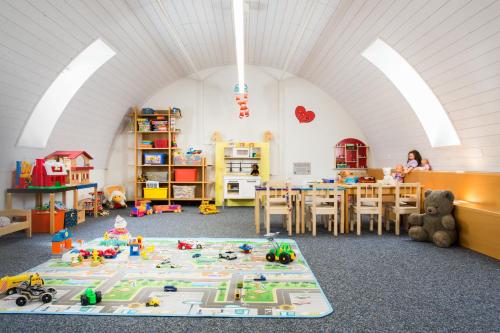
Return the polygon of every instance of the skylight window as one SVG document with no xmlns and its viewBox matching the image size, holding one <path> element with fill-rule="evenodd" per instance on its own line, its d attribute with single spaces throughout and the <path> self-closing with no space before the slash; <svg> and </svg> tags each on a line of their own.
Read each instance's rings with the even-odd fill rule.
<svg viewBox="0 0 500 333">
<path fill-rule="evenodd" d="M 68 104 L 76 93 L 86 81 L 96 71 L 105 63 L 116 54 L 112 49 L 101 40 L 97 39 L 77 56 L 71 62 L 58 76 L 49 87 L 36 106 L 26 124 L 18 142 L 18 146 L 37 148 L 44 148 L 46 145 L 54 127 L 60 117 Z"/>
<path fill-rule="evenodd" d="M 385 74 L 388 79 L 392 82 L 405 98 L 417 116 L 424 129 L 432 147 L 440 147 L 445 146 L 460 145 L 460 140 L 457 133 L 446 112 L 439 101 L 430 88 L 413 67 L 396 51 L 382 40 L 377 39 L 361 54 Z"/>
</svg>

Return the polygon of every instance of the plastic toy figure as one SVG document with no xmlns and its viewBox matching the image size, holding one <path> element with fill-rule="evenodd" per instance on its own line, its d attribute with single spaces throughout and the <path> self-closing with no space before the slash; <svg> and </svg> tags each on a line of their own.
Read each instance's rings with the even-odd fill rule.
<svg viewBox="0 0 500 333">
<path fill-rule="evenodd" d="M 244 244 L 240 246 L 239 247 L 241 251 L 242 252 L 246 254 L 248 254 L 252 252 L 253 248 L 254 247 L 250 245 L 245 243 L 246 244 Z"/>
<path fill-rule="evenodd" d="M 274 240 L 274 238 L 278 233 L 265 234 L 265 237 L 273 244 L 274 248 L 272 247 L 266 255 L 266 260 L 270 262 L 275 262 L 273 261 L 279 260 L 279 262 L 283 264 L 287 264 L 296 259 L 296 254 L 288 243 L 279 243 Z"/>
</svg>

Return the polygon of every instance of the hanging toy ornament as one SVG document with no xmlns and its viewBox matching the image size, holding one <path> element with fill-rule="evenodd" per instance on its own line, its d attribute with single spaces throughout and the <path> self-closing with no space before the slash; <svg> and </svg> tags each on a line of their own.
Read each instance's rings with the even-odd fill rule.
<svg viewBox="0 0 500 333">
<path fill-rule="evenodd" d="M 244 92 L 240 94 L 239 84 L 236 84 L 234 88 L 235 98 L 236 104 L 238 105 L 239 109 L 239 118 L 241 119 L 245 117 L 249 117 L 249 110 L 247 105 L 248 99 L 248 87 L 245 83 L 244 88 Z"/>
</svg>

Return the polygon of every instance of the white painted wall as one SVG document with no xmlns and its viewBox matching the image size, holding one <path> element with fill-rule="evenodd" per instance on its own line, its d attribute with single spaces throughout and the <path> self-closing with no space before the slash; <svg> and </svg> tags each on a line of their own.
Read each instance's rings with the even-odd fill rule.
<svg viewBox="0 0 500 333">
<path fill-rule="evenodd" d="M 233 86 L 237 81 L 235 66 L 225 66 L 196 73 L 201 80 L 190 78 L 181 79 L 162 89 L 148 99 L 143 106 L 164 109 L 170 106 L 175 106 L 181 108 L 183 117 L 178 123 L 181 133 L 178 138 L 178 146 L 187 150 L 190 146 L 203 149 L 210 163 L 213 159 L 213 143 L 209 140 L 214 131 L 220 132 L 224 140 L 247 141 L 262 141 L 264 132 L 268 130 L 274 134 L 274 139 L 271 143 L 271 176 L 276 179 L 288 178 L 294 182 L 302 182 L 308 179 L 334 176 L 334 145 L 343 138 L 348 137 L 365 138 L 350 116 L 326 93 L 314 85 L 302 79 L 287 74 L 284 80 L 279 80 L 281 73 L 271 69 L 262 67 L 246 66 L 246 81 L 249 87 L 249 100 L 250 118 L 239 119 L 237 106 L 234 100 Z M 133 145 L 133 140 L 128 128 L 124 128 L 116 140 L 111 155 L 106 178 L 109 184 L 127 184 L 127 193 L 131 198 L 133 191 Z M 295 116 L 295 108 L 299 104 L 316 113 L 316 118 L 312 123 L 300 124 Z M 312 176 L 293 176 L 293 162 L 312 162 Z M 124 165 L 130 166 L 125 170 Z"/>
</svg>

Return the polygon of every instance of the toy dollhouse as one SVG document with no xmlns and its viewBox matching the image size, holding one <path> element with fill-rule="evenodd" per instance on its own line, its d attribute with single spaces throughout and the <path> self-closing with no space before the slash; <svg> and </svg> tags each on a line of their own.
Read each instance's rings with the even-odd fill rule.
<svg viewBox="0 0 500 333">
<path fill-rule="evenodd" d="M 68 171 L 68 176 L 67 180 L 70 185 L 88 184 L 90 180 L 89 176 L 90 170 L 94 169 L 90 164 L 90 160 L 94 159 L 88 154 L 84 151 L 57 151 L 45 157 L 46 160 L 55 160 L 59 162 L 63 163 Z M 83 162 L 79 162 L 80 159 Z"/>
</svg>

